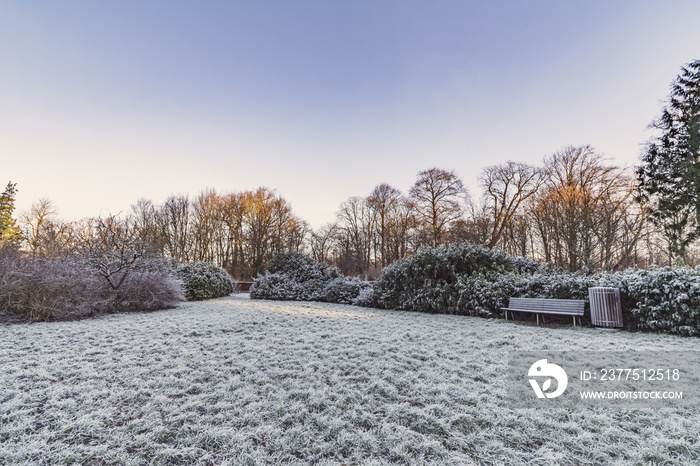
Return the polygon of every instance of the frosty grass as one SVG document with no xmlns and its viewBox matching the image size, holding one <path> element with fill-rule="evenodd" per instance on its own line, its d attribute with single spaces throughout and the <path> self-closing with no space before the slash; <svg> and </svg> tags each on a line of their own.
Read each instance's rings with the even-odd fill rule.
<svg viewBox="0 0 700 466">
<path fill-rule="evenodd" d="M 700 350 L 699 339 L 650 334 L 608 333 L 582 328 L 540 328 L 480 318 L 388 311 L 318 303 L 251 301 L 236 296 L 205 302 L 184 303 L 176 309 L 162 312 L 114 315 L 83 321 L 0 326 L 0 464 L 389 464 L 591 464 L 700 464 L 700 414 L 697 409 L 672 411 L 593 409 L 544 413 L 509 409 L 505 391 L 506 358 L 509 351 L 546 349 L 569 350 Z"/>
</svg>

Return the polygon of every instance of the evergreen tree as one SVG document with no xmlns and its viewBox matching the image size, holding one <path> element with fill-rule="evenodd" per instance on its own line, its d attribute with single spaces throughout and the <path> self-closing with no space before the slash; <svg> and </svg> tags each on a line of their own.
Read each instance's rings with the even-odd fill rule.
<svg viewBox="0 0 700 466">
<path fill-rule="evenodd" d="M 685 258 L 688 246 L 700 236 L 700 59 L 684 66 L 681 72 L 672 85 L 669 99 L 659 118 L 650 125 L 661 133 L 649 142 L 642 157 L 642 164 L 638 170 L 641 200 L 648 201 L 652 220 L 661 228 L 668 243 L 668 251 L 671 258 Z"/>
<path fill-rule="evenodd" d="M 10 244 L 8 245 L 18 246 L 21 239 L 20 230 L 12 216 L 15 206 L 16 184 L 9 182 L 4 191 L 0 196 L 0 246 Z"/>
</svg>

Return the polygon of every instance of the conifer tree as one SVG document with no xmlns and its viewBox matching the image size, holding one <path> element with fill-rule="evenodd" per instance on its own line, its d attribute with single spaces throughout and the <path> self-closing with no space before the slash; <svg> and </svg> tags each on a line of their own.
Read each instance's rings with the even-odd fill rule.
<svg viewBox="0 0 700 466">
<path fill-rule="evenodd" d="M 638 173 L 641 199 L 648 202 L 652 220 L 661 228 L 668 245 L 668 252 L 671 259 L 684 259 L 688 248 L 700 235 L 700 59 L 683 66 L 681 72 L 672 84 L 669 99 L 659 118 L 649 126 L 660 131 L 660 135 L 654 138 L 647 144 Z"/>
<path fill-rule="evenodd" d="M 12 216 L 15 207 L 16 183 L 9 182 L 4 191 L 0 196 L 0 246 L 7 245 L 18 246 L 21 240 L 20 229 L 16 224 L 15 220 Z"/>
</svg>

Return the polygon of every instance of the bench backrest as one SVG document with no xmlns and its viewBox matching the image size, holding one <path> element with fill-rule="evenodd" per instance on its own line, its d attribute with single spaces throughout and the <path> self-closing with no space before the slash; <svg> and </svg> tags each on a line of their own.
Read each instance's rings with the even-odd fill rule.
<svg viewBox="0 0 700 466">
<path fill-rule="evenodd" d="M 527 310 L 536 312 L 538 311 L 570 315 L 584 315 L 585 301 L 581 300 L 559 299 L 533 298 L 509 298 L 509 309 L 528 311 Z"/>
</svg>

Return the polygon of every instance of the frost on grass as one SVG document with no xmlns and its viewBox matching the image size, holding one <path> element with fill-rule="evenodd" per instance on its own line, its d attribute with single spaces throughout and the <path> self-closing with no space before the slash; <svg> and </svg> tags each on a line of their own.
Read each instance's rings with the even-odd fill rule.
<svg viewBox="0 0 700 466">
<path fill-rule="evenodd" d="M 670 336 L 599 332 L 589 329 L 546 329 L 477 318 L 377 310 L 330 304 L 240 300 L 233 297 L 206 302 L 184 303 L 174 310 L 143 314 L 111 315 L 88 321 L 13 325 L 0 327 L 0 464 L 70 463 L 89 464 L 483 464 L 696 464 L 700 461 L 700 414 L 695 410 L 664 411 L 597 409 L 544 413 L 509 409 L 505 391 L 506 358 L 509 351 L 547 349 L 560 350 L 697 350 L 697 340 Z"/>
</svg>

